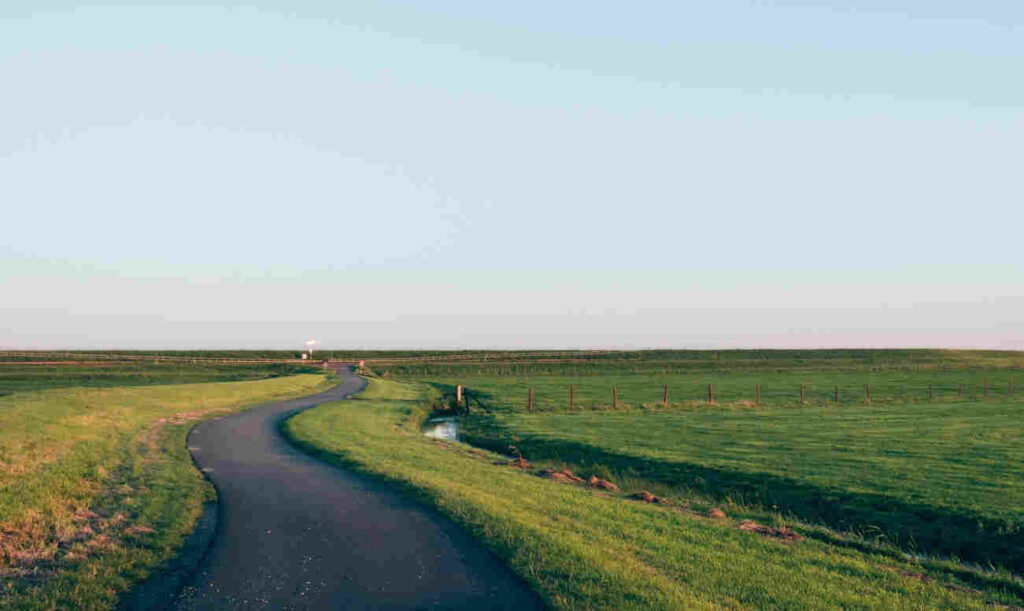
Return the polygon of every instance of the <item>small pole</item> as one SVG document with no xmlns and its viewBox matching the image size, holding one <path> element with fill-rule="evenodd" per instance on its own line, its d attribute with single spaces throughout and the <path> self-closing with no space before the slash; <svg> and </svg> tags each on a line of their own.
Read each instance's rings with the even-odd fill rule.
<svg viewBox="0 0 1024 611">
<path fill-rule="evenodd" d="M 761 385 L 757 384 L 755 385 L 756 405 L 760 405 L 761 403 L 761 391 L 760 386 Z"/>
<path fill-rule="evenodd" d="M 928 394 L 929 400 L 933 400 L 933 389 L 931 384 L 929 384 L 928 389 Z"/>
<path fill-rule="evenodd" d="M 805 392 L 804 385 L 800 383 L 800 403 L 803 404 L 805 403 Z"/>
<path fill-rule="evenodd" d="M 869 384 L 865 384 L 865 399 L 866 403 L 871 403 L 870 388 Z"/>
<path fill-rule="evenodd" d="M 533 411 L 534 403 L 534 390 L 531 386 L 531 388 L 529 388 L 529 392 L 528 411 L 532 412 Z"/>
<path fill-rule="evenodd" d="M 456 402 L 457 404 L 461 404 L 463 400 L 463 389 L 462 385 L 457 385 L 456 390 Z"/>
<path fill-rule="evenodd" d="M 663 402 L 663 407 L 667 407 L 668 403 L 668 386 L 664 384 L 663 389 L 663 397 L 662 404 Z"/>
<path fill-rule="evenodd" d="M 617 397 L 617 385 L 613 385 L 613 408 L 617 408 L 618 404 Z"/>
<path fill-rule="evenodd" d="M 708 397 L 707 401 L 709 405 L 714 403 L 714 395 L 713 384 L 709 383 L 708 386 Z"/>
<path fill-rule="evenodd" d="M 838 404 L 839 400 L 839 389 L 838 385 L 836 385 L 834 391 L 834 403 Z"/>
<path fill-rule="evenodd" d="M 570 384 L 569 393 L 569 411 L 573 410 L 574 404 L 574 385 Z"/>
<path fill-rule="evenodd" d="M 963 396 L 963 384 L 961 383 L 962 384 L 958 384 L 958 398 L 962 398 Z"/>
</svg>

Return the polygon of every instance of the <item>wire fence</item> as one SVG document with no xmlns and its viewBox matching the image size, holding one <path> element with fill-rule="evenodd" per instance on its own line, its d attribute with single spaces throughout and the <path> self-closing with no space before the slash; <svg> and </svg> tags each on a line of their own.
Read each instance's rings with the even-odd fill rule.
<svg viewBox="0 0 1024 611">
<path fill-rule="evenodd" d="M 474 387 L 470 385 L 451 385 L 439 384 L 448 402 L 469 408 L 498 409 L 517 411 L 570 411 L 604 409 L 660 408 L 706 406 L 800 406 L 881 405 L 930 402 L 942 403 L 1020 400 L 1013 377 L 1003 377 L 964 381 L 947 380 L 895 385 L 891 382 L 852 384 L 824 384 L 820 383 L 784 384 L 739 383 L 735 381 L 725 384 L 701 383 L 642 385 L 635 382 L 622 386 L 618 384 L 546 384 L 536 387 L 527 382 L 513 385 Z"/>
</svg>

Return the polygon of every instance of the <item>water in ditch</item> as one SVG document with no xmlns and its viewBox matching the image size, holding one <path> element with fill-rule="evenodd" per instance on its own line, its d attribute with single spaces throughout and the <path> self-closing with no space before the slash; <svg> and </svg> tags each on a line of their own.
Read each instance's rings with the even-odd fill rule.
<svg viewBox="0 0 1024 611">
<path fill-rule="evenodd" d="M 454 417 L 437 417 L 428 419 L 423 425 L 422 431 L 424 435 L 433 438 L 451 441 L 458 441 L 458 420 Z"/>
</svg>

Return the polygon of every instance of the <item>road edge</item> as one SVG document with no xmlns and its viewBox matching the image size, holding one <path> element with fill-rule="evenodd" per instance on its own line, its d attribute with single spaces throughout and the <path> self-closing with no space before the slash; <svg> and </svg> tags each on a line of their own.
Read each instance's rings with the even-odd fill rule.
<svg viewBox="0 0 1024 611">
<path fill-rule="evenodd" d="M 210 551 L 222 524 L 219 492 L 215 484 L 198 464 L 194 453 L 189 448 L 189 456 L 193 467 L 214 490 L 214 499 L 204 503 L 194 527 L 189 533 L 177 553 L 163 565 L 154 569 L 152 573 L 120 595 L 114 608 L 126 611 L 152 611 L 166 609 L 195 574 Z M 210 420 L 215 420 L 222 416 L 193 422 L 186 436 L 186 449 L 191 445 L 189 439 L 198 426 Z M 337 385 L 302 396 L 314 396 Z M 246 409 L 256 408 L 262 404 L 253 404 Z"/>
</svg>

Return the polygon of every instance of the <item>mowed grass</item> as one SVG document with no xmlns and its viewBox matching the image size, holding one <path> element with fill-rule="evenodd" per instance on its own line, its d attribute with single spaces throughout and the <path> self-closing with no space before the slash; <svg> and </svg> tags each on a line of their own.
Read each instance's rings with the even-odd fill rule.
<svg viewBox="0 0 1024 611">
<path fill-rule="evenodd" d="M 466 419 L 464 431 L 472 442 L 499 450 L 513 444 L 528 457 L 613 471 L 620 477 L 645 479 L 685 494 L 693 491 L 716 499 L 755 505 L 833 527 L 881 537 L 908 550 L 947 554 L 1024 571 L 1024 398 L 1009 390 L 1014 370 L 950 370 L 917 372 L 779 372 L 702 374 L 697 381 L 683 376 L 637 375 L 574 377 L 538 376 L 522 379 L 488 375 L 434 383 L 449 396 L 455 383 L 466 385 L 476 415 Z M 762 404 L 756 407 L 751 390 L 761 383 Z M 534 413 L 527 413 L 528 388 L 534 388 Z M 707 385 L 712 383 L 716 405 L 707 405 Z M 617 388 L 620 410 L 612 409 L 612 387 Z M 574 387 L 574 411 L 568 412 L 569 385 Z M 662 407 L 663 388 L 669 386 L 669 406 Z M 868 405 L 863 384 L 870 384 L 872 402 Z M 840 386 L 840 403 L 834 403 L 835 386 Z M 805 403 L 801 405 L 799 385 L 804 384 Z"/>
<path fill-rule="evenodd" d="M 420 423 L 439 398 L 437 389 L 425 383 L 372 380 L 369 389 L 355 400 L 317 407 L 291 418 L 283 429 L 295 442 L 320 457 L 391 481 L 456 520 L 503 559 L 554 607 L 615 609 L 744 608 L 979 608 L 998 602 L 1020 605 L 1019 586 L 1012 577 L 985 575 L 946 563 L 915 561 L 890 551 L 819 538 L 784 541 L 739 529 L 737 521 L 730 518 L 711 519 L 687 509 L 685 502 L 667 506 L 637 502 L 619 494 L 556 481 L 510 466 L 507 457 L 463 444 L 428 439 L 419 433 Z"/>
<path fill-rule="evenodd" d="M 171 558 L 195 524 L 205 502 L 213 499 L 213 489 L 194 467 L 184 441 L 190 427 L 199 420 L 269 400 L 312 393 L 325 384 L 324 375 L 305 375 L 253 381 L 123 388 L 73 388 L 14 393 L 0 400 L 0 608 L 111 608 L 120 595 Z"/>
</svg>

